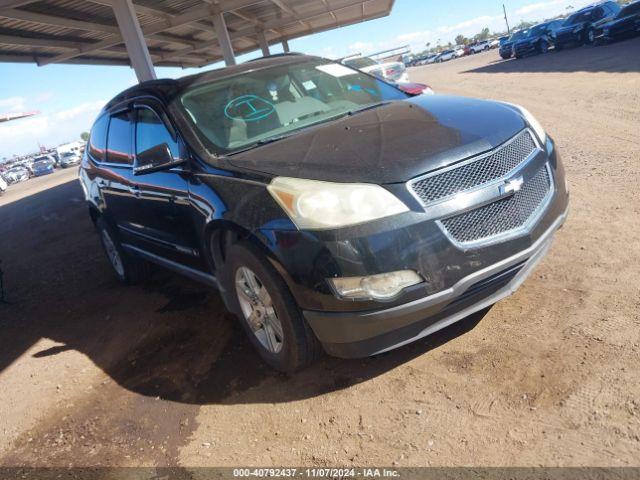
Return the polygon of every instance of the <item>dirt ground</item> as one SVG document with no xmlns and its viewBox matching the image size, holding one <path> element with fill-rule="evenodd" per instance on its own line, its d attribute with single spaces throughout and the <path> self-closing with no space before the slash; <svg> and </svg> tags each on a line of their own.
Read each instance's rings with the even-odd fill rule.
<svg viewBox="0 0 640 480">
<path fill-rule="evenodd" d="M 411 79 L 428 83 L 438 92 L 499 99 L 524 105 L 536 115 L 556 141 L 566 166 L 572 195 L 570 216 L 545 260 L 514 296 L 429 338 L 377 358 L 349 361 L 327 358 L 295 376 L 280 375 L 264 367 L 213 290 L 158 269 L 144 286 L 120 287 L 110 271 L 88 217 L 74 169 L 12 187 L 0 200 L 0 257 L 8 304 L 0 304 L 0 466 L 192 466 L 275 465 L 346 466 L 350 465 L 621 466 L 640 464 L 640 225 L 640 38 L 606 47 L 575 49 L 517 61 L 500 62 L 496 51 L 411 70 Z"/>
</svg>

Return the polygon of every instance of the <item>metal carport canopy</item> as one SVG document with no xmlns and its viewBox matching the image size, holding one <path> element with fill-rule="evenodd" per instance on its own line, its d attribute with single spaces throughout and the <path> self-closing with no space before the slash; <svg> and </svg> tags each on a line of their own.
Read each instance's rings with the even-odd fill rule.
<svg viewBox="0 0 640 480">
<path fill-rule="evenodd" d="M 235 63 L 235 55 L 259 49 L 265 54 L 269 53 L 268 45 L 282 42 L 284 49 L 288 52 L 288 40 L 388 15 L 393 7 L 394 0 L 78 0 L 0 0 L 0 62 L 34 62 L 41 66 L 54 63 L 70 63 L 116 65 L 132 65 L 140 81 L 155 78 L 153 66 L 199 67 L 222 60 L 229 64 Z"/>
</svg>

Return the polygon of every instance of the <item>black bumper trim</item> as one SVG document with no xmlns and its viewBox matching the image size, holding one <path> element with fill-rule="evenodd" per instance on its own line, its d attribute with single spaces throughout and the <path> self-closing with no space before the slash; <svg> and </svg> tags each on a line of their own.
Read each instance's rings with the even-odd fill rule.
<svg viewBox="0 0 640 480">
<path fill-rule="evenodd" d="M 566 211 L 552 225 L 531 247 L 515 255 L 466 277 L 450 288 L 410 303 L 386 309 L 364 312 L 353 312 L 345 313 L 305 311 L 304 315 L 314 332 L 329 354 L 340 357 L 353 358 L 369 356 L 399 347 L 435 332 L 463 318 L 487 307 L 508 296 L 516 290 L 546 253 L 551 244 L 555 231 L 561 227 L 566 218 Z"/>
</svg>

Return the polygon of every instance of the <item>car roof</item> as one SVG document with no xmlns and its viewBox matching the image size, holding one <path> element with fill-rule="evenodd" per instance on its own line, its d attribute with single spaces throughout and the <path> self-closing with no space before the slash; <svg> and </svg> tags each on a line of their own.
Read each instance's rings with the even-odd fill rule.
<svg viewBox="0 0 640 480">
<path fill-rule="evenodd" d="M 331 61 L 320 57 L 296 53 L 289 53 L 285 54 L 277 54 L 245 62 L 241 64 L 210 70 L 176 79 L 159 79 L 142 82 L 121 92 L 110 100 L 103 109 L 103 112 L 124 101 L 143 96 L 152 96 L 163 98 L 174 95 L 187 87 L 241 74 L 282 65 L 298 63 L 308 60 L 320 59 Z"/>
</svg>

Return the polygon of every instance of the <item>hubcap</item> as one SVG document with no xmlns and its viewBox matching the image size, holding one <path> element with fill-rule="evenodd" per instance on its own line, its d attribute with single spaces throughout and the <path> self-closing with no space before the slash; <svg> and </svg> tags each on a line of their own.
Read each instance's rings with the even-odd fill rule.
<svg viewBox="0 0 640 480">
<path fill-rule="evenodd" d="M 236 272 L 235 277 L 236 291 L 241 309 L 245 320 L 253 333 L 263 347 L 272 353 L 279 353 L 283 346 L 284 338 L 282 325 L 276 314 L 271 297 L 262 283 L 255 273 L 247 267 L 240 267 Z"/>
<path fill-rule="evenodd" d="M 102 235 L 103 243 L 108 257 L 115 271 L 122 277 L 124 277 L 124 267 L 119 253 L 115 246 L 115 244 L 106 230 L 102 230 Z"/>
<path fill-rule="evenodd" d="M 593 31 L 589 31 L 588 33 L 588 37 L 590 42 L 593 42 L 594 38 L 594 33 Z"/>
</svg>

